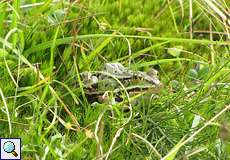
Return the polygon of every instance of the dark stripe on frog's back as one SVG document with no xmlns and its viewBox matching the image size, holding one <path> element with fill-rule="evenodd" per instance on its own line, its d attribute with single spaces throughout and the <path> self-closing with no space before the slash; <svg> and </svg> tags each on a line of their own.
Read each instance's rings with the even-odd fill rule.
<svg viewBox="0 0 230 160">
<path fill-rule="evenodd" d="M 135 93 L 147 91 L 153 93 L 158 93 L 161 87 L 155 87 L 151 85 L 152 86 L 148 85 L 150 86 L 133 85 L 134 86 L 129 86 L 125 87 L 125 89 L 121 88 L 121 87 L 111 90 L 106 90 L 110 92 L 118 93 L 118 94 L 122 92 L 124 92 L 124 91 L 126 88 L 126 91 L 132 93 L 130 92 Z M 101 95 L 105 93 L 106 91 L 101 91 L 97 91 L 97 89 L 91 89 L 87 92 L 88 91 L 84 92 L 89 95 Z"/>
<path fill-rule="evenodd" d="M 124 76 L 112 75 L 114 76 L 119 80 L 122 82 L 125 81 L 133 80 L 138 81 L 144 81 L 148 82 L 152 84 L 152 80 L 151 82 L 150 80 L 146 79 L 143 77 L 137 74 L 133 73 L 132 75 L 128 76 Z M 98 79 L 104 79 L 106 78 L 113 79 L 113 78 L 107 75 L 102 75 L 99 73 L 95 73 L 97 74 L 93 74 L 98 77 L 100 78 Z"/>
<path fill-rule="evenodd" d="M 116 77 L 123 85 L 129 93 L 130 92 L 140 92 L 148 90 L 151 92 L 154 90 L 154 92 L 160 88 L 161 87 L 154 84 L 150 81 L 144 78 L 145 77 L 140 77 L 140 75 L 132 75 L 134 76 L 126 77 Z M 105 75 L 101 76 L 99 76 L 99 81 L 100 83 L 93 84 L 92 87 L 88 88 L 87 87 L 88 91 L 85 92 L 89 95 L 101 95 L 105 93 L 107 91 L 115 92 L 118 93 L 125 90 L 121 87 L 121 86 L 116 80 L 109 76 Z M 111 83 L 107 82 L 111 80 L 115 85 L 113 86 L 109 86 L 109 84 Z"/>
</svg>

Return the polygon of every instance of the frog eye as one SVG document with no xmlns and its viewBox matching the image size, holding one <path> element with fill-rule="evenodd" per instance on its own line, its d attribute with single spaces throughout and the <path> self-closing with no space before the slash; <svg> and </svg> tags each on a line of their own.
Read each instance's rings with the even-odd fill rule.
<svg viewBox="0 0 230 160">
<path fill-rule="evenodd" d="M 98 83 L 98 78 L 96 76 L 92 76 L 91 79 L 93 84 Z"/>
</svg>

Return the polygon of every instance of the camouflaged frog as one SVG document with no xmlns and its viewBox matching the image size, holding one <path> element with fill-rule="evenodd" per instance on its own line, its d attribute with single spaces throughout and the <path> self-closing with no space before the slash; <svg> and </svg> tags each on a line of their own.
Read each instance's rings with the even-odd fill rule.
<svg viewBox="0 0 230 160">
<path fill-rule="evenodd" d="M 121 95 L 123 94 L 125 90 L 129 95 L 134 95 L 145 91 L 146 92 L 154 94 L 158 92 L 162 85 L 158 78 L 157 73 L 158 73 L 156 70 L 152 69 L 147 72 L 129 70 L 121 64 L 119 63 L 106 63 L 101 71 L 90 72 L 86 71 L 81 73 L 81 76 L 86 94 L 91 97 L 95 98 L 96 97 L 100 99 L 100 97 L 104 97 L 108 96 L 108 93 L 112 94 L 113 98 L 114 96 L 115 101 L 122 101 L 125 97 Z"/>
</svg>

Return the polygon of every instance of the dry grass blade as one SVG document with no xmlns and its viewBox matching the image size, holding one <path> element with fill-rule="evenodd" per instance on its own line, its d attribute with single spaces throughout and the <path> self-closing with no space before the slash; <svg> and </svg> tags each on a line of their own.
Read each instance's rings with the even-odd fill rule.
<svg viewBox="0 0 230 160">
<path fill-rule="evenodd" d="M 180 4 L 181 9 L 182 19 L 184 18 L 184 6 L 183 2 L 184 4 L 183 0 L 178 0 Z"/>
<path fill-rule="evenodd" d="M 109 149 L 106 155 L 105 160 L 108 160 L 109 156 L 111 153 L 113 149 L 113 147 L 115 144 L 117 140 L 120 136 L 121 132 L 125 129 L 123 128 L 119 128 L 121 129 L 118 129 L 113 139 Z"/>
<path fill-rule="evenodd" d="M 11 123 L 9 110 L 7 104 L 3 93 L 1 87 L 0 90 L 0 95 L 2 99 L 5 109 L 8 121 L 9 129 L 9 133 L 11 136 L 12 131 L 12 127 Z"/>
<path fill-rule="evenodd" d="M 204 1 L 197 1 L 197 2 L 202 4 L 201 6 L 211 15 L 217 19 L 222 25 L 226 32 L 228 36 L 229 39 L 230 37 L 230 32 L 229 34 L 230 26 L 230 16 L 228 11 L 226 11 L 222 5 L 222 4 L 215 0 L 206 0 Z"/>
<path fill-rule="evenodd" d="M 102 140 L 102 135 L 98 135 L 98 133 L 99 129 L 103 130 L 103 129 L 102 125 L 99 125 L 103 123 L 102 120 L 103 114 L 104 116 L 105 111 L 103 111 L 99 116 L 97 121 L 94 133 L 97 144 L 97 158 L 101 157 L 102 156 L 103 156 Z M 102 131 L 101 133 L 103 133 Z"/>
</svg>

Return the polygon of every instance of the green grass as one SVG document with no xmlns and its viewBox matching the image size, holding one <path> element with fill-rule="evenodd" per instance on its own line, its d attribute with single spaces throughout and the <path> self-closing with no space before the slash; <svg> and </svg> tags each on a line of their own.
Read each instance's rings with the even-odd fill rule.
<svg viewBox="0 0 230 160">
<path fill-rule="evenodd" d="M 230 116 L 229 112 L 230 104 L 230 43 L 229 38 L 230 28 L 228 22 L 223 20 L 217 9 L 208 6 L 204 1 L 198 0 L 193 2 L 191 7 L 188 1 L 176 0 L 164 0 L 160 1 L 146 0 L 130 0 L 64 1 L 15 0 L 13 1 L 0 1 L 0 137 L 21 137 L 23 142 L 22 153 L 23 159 L 163 159 L 167 160 L 178 159 L 230 159 Z M 105 62 L 118 62 L 134 70 L 146 71 L 150 68 L 158 69 L 163 88 L 150 100 L 140 94 L 132 97 L 126 92 L 127 101 L 110 106 L 105 103 L 91 103 L 84 90 L 80 73 L 86 71 L 99 72 Z M 230 4 L 228 1 L 220 0 L 218 8 L 225 14 Z M 128 112 L 122 112 L 126 104 L 132 110 Z M 126 90 L 122 83 L 114 77 L 117 81 Z"/>
</svg>

